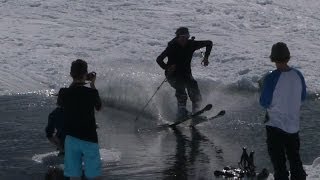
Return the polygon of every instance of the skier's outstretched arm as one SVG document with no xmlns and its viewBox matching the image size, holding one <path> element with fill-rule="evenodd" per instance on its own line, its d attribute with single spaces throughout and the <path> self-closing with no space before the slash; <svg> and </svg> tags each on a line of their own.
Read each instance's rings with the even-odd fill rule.
<svg viewBox="0 0 320 180">
<path fill-rule="evenodd" d="M 206 52 L 205 50 L 204 56 L 202 62 L 202 63 L 204 66 L 208 66 L 209 63 L 208 58 L 211 52 L 213 44 L 212 41 L 208 40 L 204 41 L 195 41 L 195 50 L 197 50 L 201 48 L 206 47 Z"/>
<path fill-rule="evenodd" d="M 197 50 L 201 48 L 206 47 L 206 51 L 205 52 L 204 57 L 208 58 L 211 52 L 213 44 L 212 41 L 208 40 L 204 41 L 194 41 L 195 43 L 195 50 Z"/>
</svg>

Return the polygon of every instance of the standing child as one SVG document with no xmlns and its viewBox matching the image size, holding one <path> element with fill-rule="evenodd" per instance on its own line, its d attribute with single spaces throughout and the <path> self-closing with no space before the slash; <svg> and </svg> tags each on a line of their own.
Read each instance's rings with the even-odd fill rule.
<svg viewBox="0 0 320 180">
<path fill-rule="evenodd" d="M 273 73 L 268 74 L 264 80 L 260 101 L 261 106 L 267 109 L 266 121 L 267 143 L 268 150 L 274 169 L 274 180 L 288 180 L 289 174 L 286 167 L 286 156 L 289 162 L 290 168 L 291 180 L 306 180 L 306 174 L 303 168 L 299 153 L 300 145 L 299 133 L 300 125 L 300 109 L 302 101 L 306 98 L 306 87 L 304 78 L 300 71 L 291 67 L 287 64 L 290 58 L 290 53 L 286 44 L 282 42 L 278 42 L 272 46 L 271 54 L 270 57 L 271 61 L 275 63 L 277 69 L 272 72 Z"/>
<path fill-rule="evenodd" d="M 80 178 L 82 174 L 82 160 L 84 163 L 84 171 L 87 179 L 98 179 L 101 175 L 101 163 L 99 151 L 98 139 L 96 129 L 95 115 L 95 110 L 101 110 L 101 102 L 98 91 L 95 87 L 96 73 L 88 73 L 87 68 L 87 64 L 84 60 L 78 59 L 72 62 L 70 74 L 73 80 L 69 88 L 61 88 L 59 92 L 59 98 L 61 98 L 62 106 L 65 116 L 65 130 L 66 134 L 65 145 L 65 154 L 64 163 L 65 161 L 64 175 L 71 178 L 71 180 Z M 85 86 L 87 80 L 90 81 L 90 87 Z"/>
<path fill-rule="evenodd" d="M 63 110 L 61 106 L 61 100 L 59 97 L 57 100 L 57 107 L 49 114 L 48 119 L 48 123 L 45 129 L 46 135 L 46 136 L 51 143 L 56 146 L 56 147 L 59 151 L 59 155 L 63 155 L 64 153 L 65 132 L 64 129 L 64 117 Z"/>
</svg>

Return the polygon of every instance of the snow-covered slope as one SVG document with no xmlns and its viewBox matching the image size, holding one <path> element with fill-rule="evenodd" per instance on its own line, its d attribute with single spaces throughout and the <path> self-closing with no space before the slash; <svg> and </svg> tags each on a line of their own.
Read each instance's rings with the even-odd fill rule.
<svg viewBox="0 0 320 180">
<path fill-rule="evenodd" d="M 317 79 L 319 66 L 319 60 L 320 34 L 319 1 L 313 0 L 304 1 L 298 0 L 230 0 L 224 1 L 202 0 L 177 0 L 155 1 L 149 0 L 131 1 L 127 0 L 91 1 L 37 0 L 24 1 L 18 0 L 1 0 L 0 5 L 0 94 L 13 93 L 21 93 L 60 88 L 70 80 L 69 75 L 70 62 L 78 58 L 83 58 L 89 62 L 89 68 L 97 71 L 101 78 L 106 78 L 109 72 L 131 76 L 138 76 L 142 79 L 152 76 L 161 79 L 162 71 L 155 63 L 155 59 L 174 35 L 175 29 L 180 26 L 188 26 L 192 35 L 199 39 L 210 39 L 215 43 L 210 58 L 211 63 L 209 67 L 205 68 L 200 65 L 201 56 L 196 53 L 193 63 L 193 71 L 196 78 L 222 82 L 227 85 L 233 85 L 256 86 L 256 82 L 265 72 L 274 68 L 268 58 L 272 44 L 278 41 L 283 41 L 287 43 L 291 51 L 292 56 L 291 65 L 298 68 L 305 74 L 308 87 L 310 91 L 316 91 L 320 89 L 320 83 Z"/>
</svg>

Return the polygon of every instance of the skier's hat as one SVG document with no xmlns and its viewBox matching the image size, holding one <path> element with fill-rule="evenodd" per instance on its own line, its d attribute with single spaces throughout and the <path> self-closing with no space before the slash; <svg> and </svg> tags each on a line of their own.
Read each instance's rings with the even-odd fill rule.
<svg viewBox="0 0 320 180">
<path fill-rule="evenodd" d="M 176 36 L 190 36 L 189 33 L 189 31 L 187 27 L 179 27 L 176 31 L 176 33 L 175 31 Z"/>
</svg>

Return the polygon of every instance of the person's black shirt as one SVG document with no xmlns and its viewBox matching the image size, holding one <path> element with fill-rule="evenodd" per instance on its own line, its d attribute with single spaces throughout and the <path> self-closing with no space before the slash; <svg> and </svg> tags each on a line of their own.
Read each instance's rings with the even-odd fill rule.
<svg viewBox="0 0 320 180">
<path fill-rule="evenodd" d="M 188 41 L 185 47 L 183 47 L 176 42 L 176 38 L 175 38 L 169 42 L 167 48 L 159 55 L 157 59 L 157 63 L 164 69 L 168 69 L 166 68 L 171 65 L 176 65 L 176 69 L 173 75 L 173 76 L 184 77 L 191 75 L 191 62 L 194 51 L 195 51 L 201 48 L 206 47 L 206 51 L 204 56 L 207 57 L 209 56 L 212 48 L 212 41 L 206 40 L 208 41 L 202 41 L 188 40 Z M 168 60 L 166 64 L 162 61 L 168 56 Z"/>
<path fill-rule="evenodd" d="M 73 85 L 68 88 L 61 88 L 59 92 L 59 96 L 61 97 L 62 105 L 64 109 L 65 115 L 66 116 L 65 121 L 65 128 L 66 134 L 86 141 L 97 143 L 98 139 L 96 129 L 95 114 L 94 116 L 95 108 L 98 110 L 101 108 L 101 101 L 97 90 L 80 85 Z"/>
</svg>

